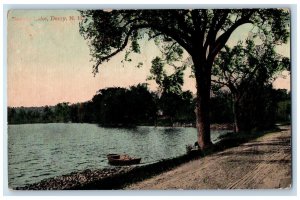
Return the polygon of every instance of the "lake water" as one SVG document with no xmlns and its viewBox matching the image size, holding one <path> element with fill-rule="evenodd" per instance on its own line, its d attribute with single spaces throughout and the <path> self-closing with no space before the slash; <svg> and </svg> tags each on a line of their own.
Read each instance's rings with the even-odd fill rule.
<svg viewBox="0 0 300 200">
<path fill-rule="evenodd" d="M 53 124 L 34 124 L 12 125 L 8 125 L 8 179 L 10 188 L 37 182 L 47 178 L 87 169 L 99 169 L 107 167 L 112 167 L 107 162 L 106 155 L 110 153 L 125 153 L 133 156 L 142 157 L 142 163 L 145 164 L 157 161 L 162 159 L 174 157 L 185 154 L 186 150 L 185 145 L 194 143 L 197 139 L 196 128 L 178 128 L 156 127 L 148 127 L 144 126 L 130 129 L 120 128 L 105 128 L 92 124 L 59 123 Z M 223 130 L 221 131 L 212 131 L 212 139 L 215 143 L 219 135 L 226 133 L 227 131 Z"/>
</svg>

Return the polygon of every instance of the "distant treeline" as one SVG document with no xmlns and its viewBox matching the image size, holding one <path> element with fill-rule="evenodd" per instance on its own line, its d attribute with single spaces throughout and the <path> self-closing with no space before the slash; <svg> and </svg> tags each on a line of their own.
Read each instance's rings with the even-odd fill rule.
<svg viewBox="0 0 300 200">
<path fill-rule="evenodd" d="M 96 123 L 105 126 L 123 126 L 146 125 L 171 126 L 176 123 L 178 125 L 195 125 L 195 99 L 191 91 L 185 91 L 178 93 L 166 92 L 160 95 L 149 90 L 146 84 L 139 84 L 128 89 L 117 87 L 108 88 L 99 90 L 95 96 L 90 101 L 82 103 L 70 104 L 65 102 L 60 103 L 55 106 L 33 107 L 29 108 L 20 107 L 16 108 L 8 107 L 8 124 L 38 123 L 65 123 L 69 122 L 78 123 Z M 250 93 L 245 100 L 241 111 L 246 124 L 259 120 L 260 122 L 273 124 L 276 122 L 283 122 L 290 121 L 291 106 L 290 95 L 286 90 L 276 90 L 272 88 L 266 88 L 265 92 L 258 94 Z M 227 91 L 220 90 L 213 93 L 210 108 L 210 115 L 211 123 L 233 123 L 233 115 L 231 94 Z"/>
</svg>

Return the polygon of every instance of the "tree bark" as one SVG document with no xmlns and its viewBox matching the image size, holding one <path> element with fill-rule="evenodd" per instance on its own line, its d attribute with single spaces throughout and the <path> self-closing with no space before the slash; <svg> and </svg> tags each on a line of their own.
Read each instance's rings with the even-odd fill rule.
<svg viewBox="0 0 300 200">
<path fill-rule="evenodd" d="M 239 119 L 238 115 L 240 111 L 239 105 L 239 101 L 237 97 L 237 95 L 233 94 L 232 97 L 233 104 L 233 108 L 234 124 L 234 133 L 238 133 L 240 130 L 240 126 Z"/>
<path fill-rule="evenodd" d="M 194 63 L 196 79 L 197 94 L 196 99 L 196 110 L 195 108 L 196 116 L 196 124 L 198 139 L 198 143 L 201 149 L 203 150 L 211 146 L 212 145 L 211 140 L 210 129 L 209 108 L 210 104 L 210 100 L 211 78 L 211 66 L 208 64 L 204 62 L 202 63 L 194 59 Z"/>
</svg>

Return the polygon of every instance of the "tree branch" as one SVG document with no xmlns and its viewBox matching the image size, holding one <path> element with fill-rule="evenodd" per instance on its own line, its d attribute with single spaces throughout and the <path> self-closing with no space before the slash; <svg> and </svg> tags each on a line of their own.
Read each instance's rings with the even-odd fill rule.
<svg viewBox="0 0 300 200">
<path fill-rule="evenodd" d="M 100 58 L 99 57 L 97 62 L 94 66 L 94 73 L 96 73 L 98 72 L 98 68 L 101 63 L 105 61 L 109 61 L 109 59 L 117 54 L 123 50 L 124 50 L 128 43 L 130 37 L 133 32 L 139 30 L 137 29 L 149 28 L 153 28 L 158 31 L 174 39 L 180 45 L 190 53 L 191 51 L 191 47 L 179 36 L 183 36 L 179 34 L 178 34 L 174 31 L 165 27 L 155 26 L 154 26 L 150 24 L 143 24 L 141 25 L 136 25 L 131 27 L 126 35 L 126 36 L 123 43 L 118 49 L 106 56 Z"/>
<path fill-rule="evenodd" d="M 221 84 L 221 85 L 229 87 L 228 84 L 228 83 L 223 82 L 211 79 L 213 80 L 210 80 L 214 83 Z"/>
<path fill-rule="evenodd" d="M 248 78 L 242 78 L 246 81 L 241 82 L 243 83 L 239 85 L 242 87 L 243 89 L 243 85 L 246 85 L 247 86 L 250 81 L 251 81 L 259 67 L 261 66 L 259 65 L 257 65 L 252 72 L 252 73 L 249 74 Z"/>
<path fill-rule="evenodd" d="M 190 11 L 186 10 L 178 10 L 180 11 L 175 11 L 175 15 L 178 22 L 178 24 L 182 29 L 183 30 L 185 31 L 183 32 L 190 33 L 192 32 L 192 29 L 189 27 L 188 26 L 185 20 L 185 15 Z M 182 13 L 178 13 L 180 12 L 182 11 Z"/>
<path fill-rule="evenodd" d="M 158 33 L 157 33 L 150 37 L 149 38 L 148 40 L 150 40 L 162 35 L 165 35 L 160 32 Z"/>
<path fill-rule="evenodd" d="M 172 38 L 188 52 L 191 54 L 192 53 L 192 49 L 190 45 L 184 40 L 181 38 L 187 38 L 188 40 L 188 36 L 185 36 L 181 34 L 177 34 L 175 30 L 166 28 L 166 27 L 155 26 L 151 26 L 151 28 L 157 29 L 156 30 L 161 32 Z M 150 26 L 149 27 L 150 29 Z"/>
<path fill-rule="evenodd" d="M 101 63 L 105 61 L 109 61 L 109 59 L 125 49 L 125 48 L 127 45 L 130 37 L 133 32 L 137 30 L 142 28 L 146 28 L 146 26 L 145 25 L 141 25 L 139 26 L 135 26 L 131 27 L 126 35 L 126 36 L 123 43 L 117 50 L 106 56 L 100 58 L 99 57 L 97 62 L 94 66 L 94 68 L 95 72 L 93 73 L 97 73 L 98 72 L 98 68 Z"/>
<path fill-rule="evenodd" d="M 197 32 L 200 32 L 201 31 L 200 27 L 199 18 L 199 10 L 194 9 L 194 10 L 191 11 L 193 26 L 194 26 L 194 30 Z"/>
<path fill-rule="evenodd" d="M 209 60 L 213 60 L 218 53 L 225 45 L 229 38 L 233 32 L 235 30 L 240 26 L 247 23 L 251 23 L 253 22 L 249 19 L 254 12 L 254 10 L 253 9 L 250 13 L 236 21 L 232 26 L 217 39 L 212 47 L 213 48 L 210 48 L 209 56 Z"/>
<path fill-rule="evenodd" d="M 221 28 L 224 24 L 227 18 L 229 13 L 230 13 L 230 10 L 221 10 L 223 11 L 221 19 L 219 21 L 214 17 L 218 14 L 216 13 L 214 13 L 214 15 L 210 29 L 208 33 L 208 35 L 204 45 L 204 46 L 205 51 L 208 47 L 208 45 L 212 45 L 215 41 L 217 34 Z M 221 14 L 220 12 L 219 14 Z"/>
</svg>

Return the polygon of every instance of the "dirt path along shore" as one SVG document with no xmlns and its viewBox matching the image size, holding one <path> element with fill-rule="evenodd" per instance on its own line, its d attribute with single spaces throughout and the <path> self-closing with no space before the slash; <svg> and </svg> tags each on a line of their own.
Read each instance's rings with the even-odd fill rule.
<svg viewBox="0 0 300 200">
<path fill-rule="evenodd" d="M 291 136 L 290 127 L 287 129 L 277 132 L 270 133 L 259 138 L 236 147 L 196 160 L 191 161 L 172 170 L 135 184 L 129 186 L 125 189 L 143 189 L 147 190 L 156 189 L 239 189 L 260 189 L 283 188 L 289 188 L 291 185 Z"/>
</svg>

